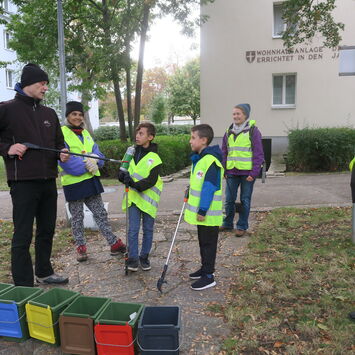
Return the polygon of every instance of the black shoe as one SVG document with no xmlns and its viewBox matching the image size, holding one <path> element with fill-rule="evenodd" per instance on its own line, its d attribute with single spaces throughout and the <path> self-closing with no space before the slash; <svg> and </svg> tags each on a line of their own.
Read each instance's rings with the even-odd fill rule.
<svg viewBox="0 0 355 355">
<path fill-rule="evenodd" d="M 142 269 L 142 270 L 147 271 L 151 269 L 150 260 L 149 262 L 148 256 L 148 255 L 143 257 L 139 257 L 140 265 Z"/>
<path fill-rule="evenodd" d="M 210 275 L 204 275 L 200 277 L 200 279 L 195 282 L 191 285 L 191 288 L 194 290 L 203 290 L 208 288 L 213 287 L 217 284 L 216 283 L 212 274 L 208 274 Z"/>
<path fill-rule="evenodd" d="M 54 273 L 51 275 L 46 277 L 40 278 L 41 277 L 36 277 L 37 282 L 40 284 L 66 284 L 69 282 L 69 278 L 67 277 L 62 276 L 55 273 Z"/>
<path fill-rule="evenodd" d="M 138 260 L 136 259 L 130 259 L 130 257 L 127 261 L 127 269 L 131 271 L 135 271 L 134 272 L 138 271 Z"/>
<path fill-rule="evenodd" d="M 193 280 L 197 280 L 200 279 L 203 274 L 200 268 L 199 270 L 198 270 L 195 272 L 189 274 L 189 278 Z"/>
<path fill-rule="evenodd" d="M 200 269 L 195 272 L 189 274 L 189 278 L 193 280 L 197 280 L 201 278 L 204 273 L 203 273 L 201 269 Z M 214 276 L 214 272 L 212 275 Z"/>
</svg>

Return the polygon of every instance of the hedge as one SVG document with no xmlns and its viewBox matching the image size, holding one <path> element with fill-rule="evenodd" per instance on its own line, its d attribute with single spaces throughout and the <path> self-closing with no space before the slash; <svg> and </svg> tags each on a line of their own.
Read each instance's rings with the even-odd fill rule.
<svg viewBox="0 0 355 355">
<path fill-rule="evenodd" d="M 163 162 L 161 170 L 161 176 L 169 175 L 182 169 L 190 164 L 190 157 L 191 149 L 189 143 L 190 135 L 181 135 L 179 136 L 159 136 L 154 139 L 154 142 L 158 144 L 158 153 Z M 132 143 L 122 142 L 119 140 L 109 140 L 98 142 L 100 150 L 106 157 L 116 159 L 122 159 L 127 148 Z M 102 177 L 116 178 L 118 172 L 119 164 L 107 162 L 100 170 Z"/>
<path fill-rule="evenodd" d="M 287 171 L 300 171 L 304 172 L 317 171 L 321 171 L 325 172 L 347 170 L 349 163 L 354 156 L 355 140 L 355 130 L 351 128 L 306 128 L 291 131 L 288 136 L 289 140 L 289 144 L 287 156 Z"/>
<path fill-rule="evenodd" d="M 173 136 L 179 135 L 190 134 L 190 132 L 192 125 L 171 125 L 155 124 L 156 130 L 156 136 L 169 135 L 175 135 Z M 94 131 L 93 137 L 96 142 L 101 141 L 110 140 L 114 140 L 119 139 L 120 131 L 119 126 L 101 126 Z"/>
</svg>

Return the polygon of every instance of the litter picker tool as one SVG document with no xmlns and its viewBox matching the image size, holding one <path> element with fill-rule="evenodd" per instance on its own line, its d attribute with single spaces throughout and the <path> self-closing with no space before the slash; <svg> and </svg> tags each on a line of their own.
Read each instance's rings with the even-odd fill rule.
<svg viewBox="0 0 355 355">
<path fill-rule="evenodd" d="M 176 237 L 177 233 L 182 217 L 188 197 L 189 193 L 189 186 L 188 186 L 185 191 L 184 197 L 184 201 L 180 214 L 178 221 L 171 244 L 164 267 L 163 266 L 163 271 L 161 276 L 157 282 L 157 288 L 162 294 L 162 287 L 164 283 L 168 283 L 165 281 L 165 277 L 167 272 L 169 259 L 171 254 L 172 250 Z"/>
<path fill-rule="evenodd" d="M 26 142 L 21 144 L 25 145 L 28 149 L 38 150 L 49 151 L 60 153 L 61 153 L 78 156 L 86 157 L 95 159 L 102 160 L 109 162 L 120 163 L 120 164 L 124 162 L 125 161 L 113 159 L 95 156 L 92 156 L 88 154 L 84 154 L 76 153 L 68 151 L 64 151 L 64 152 L 58 149 L 49 148 L 45 147 L 43 147 L 30 143 Z"/>
</svg>

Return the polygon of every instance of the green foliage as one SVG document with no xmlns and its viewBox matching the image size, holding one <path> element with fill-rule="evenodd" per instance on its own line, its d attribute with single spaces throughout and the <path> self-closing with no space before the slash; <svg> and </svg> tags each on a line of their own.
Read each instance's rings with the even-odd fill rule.
<svg viewBox="0 0 355 355">
<path fill-rule="evenodd" d="M 312 39 L 317 33 L 321 34 L 324 38 L 323 44 L 327 47 L 335 47 L 340 43 L 341 39 L 340 31 L 344 30 L 344 24 L 334 21 L 332 13 L 336 7 L 335 0 L 314 1 L 312 0 L 291 0 L 283 2 L 283 9 L 284 13 L 283 18 L 288 25 L 286 30 L 283 35 L 284 43 L 286 47 L 291 48 L 297 44 L 312 40 Z"/>
<path fill-rule="evenodd" d="M 152 104 L 151 102 L 150 116 L 151 120 L 155 123 L 158 124 L 162 123 L 167 116 L 167 109 L 166 100 L 163 95 L 156 95 L 153 99 Z"/>
<path fill-rule="evenodd" d="M 168 175 L 178 171 L 190 164 L 190 158 L 189 158 L 191 151 L 189 141 L 190 136 L 186 135 L 179 136 L 160 136 L 155 138 L 154 142 L 158 144 L 158 153 L 163 162 L 161 173 L 162 176 Z M 122 142 L 118 140 L 102 141 L 98 144 L 101 151 L 106 157 L 116 159 L 122 159 L 126 150 L 130 143 Z M 119 165 L 115 163 L 105 163 L 104 167 L 100 170 L 103 177 L 109 177 L 113 178 L 117 177 Z"/>
<path fill-rule="evenodd" d="M 307 128 L 299 130 L 292 130 L 289 134 L 289 145 L 287 157 L 287 170 L 296 171 L 339 171 L 348 169 L 348 165 L 354 155 L 355 141 L 355 130 L 350 128 Z"/>
<path fill-rule="evenodd" d="M 198 117 L 200 117 L 200 67 L 199 62 L 197 59 L 187 63 L 184 67 L 176 71 L 176 73 L 170 78 L 168 86 L 169 98 L 169 104 L 170 112 L 174 115 L 191 117 L 195 122 Z"/>
<path fill-rule="evenodd" d="M 156 129 L 156 134 L 157 136 L 164 135 L 181 135 L 185 134 L 190 135 L 192 125 L 169 125 L 157 124 L 155 125 Z"/>
<path fill-rule="evenodd" d="M 101 126 L 95 130 L 93 135 L 94 141 L 99 141 L 112 140 L 119 139 L 120 133 L 119 127 L 117 126 Z"/>
<path fill-rule="evenodd" d="M 178 135 L 190 135 L 192 125 L 171 125 L 155 124 L 156 130 L 156 136 L 169 135 L 175 136 Z M 120 135 L 119 127 L 115 126 L 101 126 L 94 131 L 93 137 L 95 141 L 99 141 L 112 140 L 118 139 Z"/>
</svg>

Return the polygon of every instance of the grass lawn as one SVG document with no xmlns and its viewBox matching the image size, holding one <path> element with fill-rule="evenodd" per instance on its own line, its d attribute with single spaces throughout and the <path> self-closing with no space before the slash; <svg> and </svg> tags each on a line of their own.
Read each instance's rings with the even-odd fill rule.
<svg viewBox="0 0 355 355">
<path fill-rule="evenodd" d="M 12 283 L 12 280 L 10 272 L 10 256 L 11 242 L 13 231 L 13 226 L 12 222 L 0 220 L 0 261 L 1 259 L 0 268 L 0 282 Z M 54 239 L 52 254 L 52 256 L 56 256 L 66 252 L 68 249 L 73 247 L 73 243 L 72 239 L 71 230 L 58 222 Z M 33 260 L 34 252 L 34 248 L 32 243 L 30 250 Z"/>
<path fill-rule="evenodd" d="M 232 328 L 232 332 L 223 344 L 223 354 L 292 354 L 296 355 L 333 354 L 355 354 L 355 322 L 348 319 L 348 313 L 355 310 L 355 279 L 354 275 L 355 263 L 355 248 L 351 241 L 351 208 L 321 208 L 319 209 L 277 209 L 270 213 L 260 214 L 258 226 L 236 272 L 236 277 L 232 282 L 227 305 L 211 304 L 209 308 L 218 314 L 223 315 Z"/>
</svg>

